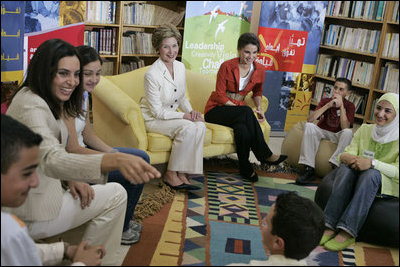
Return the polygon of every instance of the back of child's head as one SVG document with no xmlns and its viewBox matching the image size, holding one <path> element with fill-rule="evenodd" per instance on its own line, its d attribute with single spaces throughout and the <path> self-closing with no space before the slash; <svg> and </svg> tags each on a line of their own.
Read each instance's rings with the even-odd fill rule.
<svg viewBox="0 0 400 267">
<path fill-rule="evenodd" d="M 323 211 L 320 208 L 316 203 L 309 199 L 298 195 L 294 192 L 279 194 L 275 203 L 275 213 L 272 219 L 272 229 L 271 233 L 280 237 L 284 240 L 285 244 L 284 253 L 285 257 L 299 260 L 307 257 L 310 253 L 319 243 L 325 228 L 325 223 Z"/>
</svg>

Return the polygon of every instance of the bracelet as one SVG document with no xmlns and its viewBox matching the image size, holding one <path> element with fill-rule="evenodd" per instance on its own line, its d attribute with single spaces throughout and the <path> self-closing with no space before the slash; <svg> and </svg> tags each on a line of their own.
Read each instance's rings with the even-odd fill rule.
<svg viewBox="0 0 400 267">
<path fill-rule="evenodd" d="M 109 153 L 115 153 L 120 152 L 116 149 L 112 149 Z"/>
</svg>

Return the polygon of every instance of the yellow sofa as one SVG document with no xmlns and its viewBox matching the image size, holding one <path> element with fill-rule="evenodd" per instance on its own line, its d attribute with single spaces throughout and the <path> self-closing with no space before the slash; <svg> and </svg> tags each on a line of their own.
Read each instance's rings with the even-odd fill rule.
<svg viewBox="0 0 400 267">
<path fill-rule="evenodd" d="M 99 83 L 96 87 L 92 96 L 93 127 L 96 134 L 104 141 L 111 146 L 118 147 L 127 147 L 138 148 L 145 151 L 149 154 L 152 164 L 168 163 L 172 142 L 169 137 L 159 134 L 150 132 L 146 132 L 145 126 L 139 104 L 141 97 L 144 96 L 144 76 L 149 66 L 126 73 L 112 76 L 102 76 Z M 235 152 L 235 148 L 232 128 L 227 127 L 206 122 L 207 129 L 204 144 L 203 157 L 209 157 L 227 154 Z M 204 112 L 205 105 L 211 93 L 215 87 L 215 76 L 209 76 L 203 75 L 187 70 L 186 72 L 187 92 L 187 96 L 192 105 L 193 109 Z M 265 120 L 261 125 L 266 142 L 268 142 L 270 133 L 270 125 Z M 268 109 L 268 100 L 263 95 L 262 100 L 262 108 L 264 112 Z M 254 107 L 250 93 L 245 100 L 249 106 Z"/>
</svg>

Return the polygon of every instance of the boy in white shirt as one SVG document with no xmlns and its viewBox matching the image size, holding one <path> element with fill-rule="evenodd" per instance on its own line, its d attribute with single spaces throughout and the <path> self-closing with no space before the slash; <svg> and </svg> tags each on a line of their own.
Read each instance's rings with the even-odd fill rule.
<svg viewBox="0 0 400 267">
<path fill-rule="evenodd" d="M 41 136 L 33 132 L 27 127 L 9 116 L 1 114 L 1 207 L 18 207 L 24 203 L 29 192 L 30 188 L 36 188 L 40 184 L 36 173 L 36 169 L 39 163 L 39 146 L 42 140 Z M 28 266 L 39 265 L 53 265 L 61 263 L 64 259 L 71 260 L 74 265 L 100 265 L 101 259 L 105 254 L 104 246 L 88 246 L 86 241 L 81 242 L 78 246 L 71 246 L 67 243 L 63 242 L 59 242 L 51 244 L 35 244 L 30 236 L 24 223 L 15 216 L 7 212 L 1 211 L 1 265 L 24 265 Z"/>
</svg>

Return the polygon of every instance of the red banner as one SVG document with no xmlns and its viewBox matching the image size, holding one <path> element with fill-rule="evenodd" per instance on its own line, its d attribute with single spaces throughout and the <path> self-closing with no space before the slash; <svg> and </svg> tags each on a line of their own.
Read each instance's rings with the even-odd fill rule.
<svg viewBox="0 0 400 267">
<path fill-rule="evenodd" d="M 49 30 L 25 35 L 25 47 L 27 55 L 25 63 L 27 63 L 26 66 L 28 66 L 29 62 L 36 50 L 40 45 L 42 43 L 47 40 L 56 38 L 64 40 L 75 46 L 79 46 L 84 44 L 84 23 L 76 23 L 78 24 L 73 24 Z M 24 63 L 24 69 L 26 69 Z"/>
<path fill-rule="evenodd" d="M 304 31 L 259 27 L 258 32 L 258 36 L 261 46 L 260 52 L 256 61 L 262 64 L 266 67 L 266 70 L 293 72 L 302 72 L 303 64 L 307 41 L 308 32 Z"/>
</svg>

